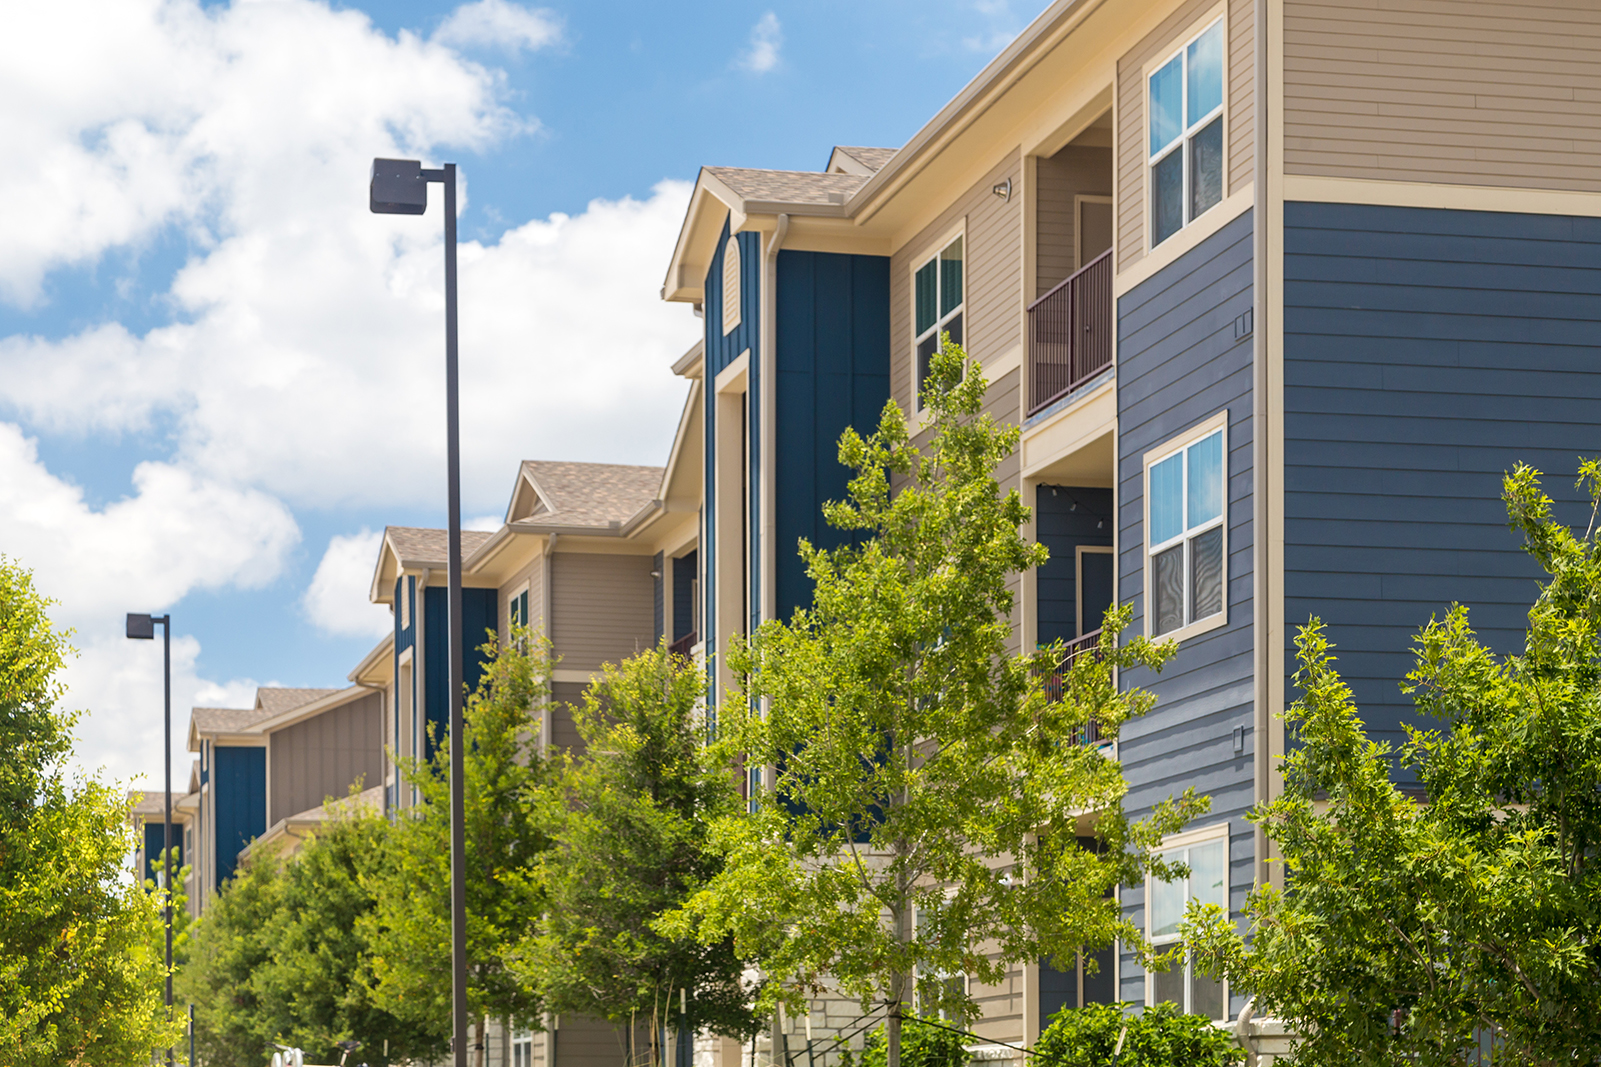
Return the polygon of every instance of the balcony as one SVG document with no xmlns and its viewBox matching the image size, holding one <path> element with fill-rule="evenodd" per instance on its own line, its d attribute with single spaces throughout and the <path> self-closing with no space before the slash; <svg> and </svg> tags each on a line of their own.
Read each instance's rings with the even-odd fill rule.
<svg viewBox="0 0 1601 1067">
<path fill-rule="evenodd" d="M 668 652 L 688 659 L 692 659 L 692 649 L 698 641 L 698 633 L 692 631 L 669 644 Z"/>
<path fill-rule="evenodd" d="M 1058 701 L 1064 698 L 1066 686 L 1066 677 L 1073 663 L 1080 655 L 1095 655 L 1103 631 L 1096 629 L 1067 644 L 1057 668 L 1043 677 L 1043 686 L 1048 700 Z M 1099 724 L 1091 720 L 1084 729 L 1080 741 L 1089 745 L 1098 745 L 1102 741 Z"/>
<path fill-rule="evenodd" d="M 1112 362 L 1113 314 L 1111 250 L 1107 250 L 1028 306 L 1029 416 L 1034 416 L 1107 368 Z"/>
</svg>

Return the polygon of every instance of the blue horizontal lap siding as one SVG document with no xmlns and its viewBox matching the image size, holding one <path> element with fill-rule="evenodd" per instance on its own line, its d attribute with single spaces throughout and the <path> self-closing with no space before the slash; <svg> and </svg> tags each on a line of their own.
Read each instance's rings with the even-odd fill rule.
<svg viewBox="0 0 1601 1067">
<path fill-rule="evenodd" d="M 213 751 L 214 774 L 212 785 L 214 791 L 216 859 L 216 884 L 218 888 L 233 874 L 238 862 L 238 852 L 266 830 L 265 767 L 265 747 L 214 746 Z"/>
<path fill-rule="evenodd" d="M 1134 611 L 1128 635 L 1144 632 L 1143 455 L 1224 410 L 1228 411 L 1227 625 L 1186 641 L 1160 676 L 1141 669 L 1122 672 L 1122 684 L 1147 688 L 1159 698 L 1155 710 L 1123 727 L 1118 754 L 1130 785 L 1125 804 L 1132 817 L 1143 817 L 1159 802 L 1192 786 L 1212 798 L 1211 813 L 1203 823 L 1230 822 L 1230 908 L 1240 911 L 1254 879 L 1252 829 L 1242 818 L 1254 802 L 1252 628 L 1252 345 L 1249 339 L 1235 340 L 1233 322 L 1252 307 L 1252 220 L 1249 211 L 1118 300 L 1118 594 Z M 1144 1002 L 1144 974 L 1130 955 L 1122 956 L 1120 999 Z M 1125 915 L 1144 924 L 1144 887 L 1124 889 Z M 1239 726 L 1246 730 L 1246 752 L 1235 755 L 1232 732 Z M 1235 995 L 1232 1007 L 1237 1012 L 1244 999 Z"/>
<path fill-rule="evenodd" d="M 829 526 L 821 513 L 824 502 L 845 499 L 852 472 L 838 462 L 838 442 L 847 426 L 866 436 L 875 430 L 890 391 L 889 259 L 880 257 L 782 250 L 777 263 L 775 519 L 775 607 L 777 618 L 788 618 L 796 608 L 810 605 L 812 589 L 797 547 L 802 537 L 817 547 L 833 548 L 847 541 L 847 536 Z"/>
<path fill-rule="evenodd" d="M 1285 207 L 1285 596 L 1289 636 L 1313 614 L 1327 621 L 1343 675 L 1374 738 L 1399 745 L 1403 723 L 1418 719 L 1397 684 L 1413 665 L 1412 635 L 1456 600 L 1470 606 L 1470 622 L 1485 642 L 1500 652 L 1521 651 L 1527 612 L 1542 574 L 1509 528 L 1501 494 L 1501 477 L 1521 460 L 1551 473 L 1544 488 L 1558 502 L 1557 517 L 1580 524 L 1589 517 L 1572 485 L 1578 459 L 1601 450 L 1601 220 L 1551 216 L 1289 202 Z"/>
</svg>

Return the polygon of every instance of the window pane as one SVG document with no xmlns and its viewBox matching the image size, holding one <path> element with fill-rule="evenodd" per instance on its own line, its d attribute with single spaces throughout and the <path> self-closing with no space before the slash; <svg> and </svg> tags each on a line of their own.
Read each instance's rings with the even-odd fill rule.
<svg viewBox="0 0 1601 1067">
<path fill-rule="evenodd" d="M 1171 1002 L 1183 1008 L 1184 969 L 1182 964 L 1176 964 L 1169 971 L 1154 973 L 1153 990 L 1153 998 L 1155 1003 Z"/>
<path fill-rule="evenodd" d="M 1223 529 L 1216 527 L 1190 540 L 1191 562 L 1191 622 L 1220 613 L 1223 609 Z"/>
<path fill-rule="evenodd" d="M 1183 453 L 1178 453 L 1150 467 L 1149 475 L 1150 509 L 1150 545 L 1157 546 L 1183 533 Z"/>
<path fill-rule="evenodd" d="M 941 334 L 949 334 L 950 340 L 955 344 L 959 345 L 963 344 L 963 317 L 960 313 L 950 319 L 941 329 Z"/>
<path fill-rule="evenodd" d="M 1218 432 L 1188 448 L 1187 484 L 1188 492 L 1186 529 L 1191 529 L 1219 517 L 1222 512 L 1222 433 Z"/>
<path fill-rule="evenodd" d="M 1148 936 L 1154 939 L 1177 934 L 1183 917 L 1185 902 L 1185 880 L 1180 878 L 1170 882 L 1164 882 L 1153 879 L 1151 883 L 1151 914 L 1148 926 Z M 1183 858 L 1181 853 L 1169 853 L 1163 858 L 1171 861 Z"/>
<path fill-rule="evenodd" d="M 1228 903 L 1226 865 L 1224 861 L 1226 849 L 1224 840 L 1218 840 L 1189 848 L 1188 863 L 1191 869 L 1190 894 L 1202 904 L 1214 904 L 1227 909 Z"/>
<path fill-rule="evenodd" d="M 917 271 L 914 279 L 916 314 L 916 333 L 920 335 L 933 326 L 937 320 L 936 303 L 937 273 L 937 263 L 933 259 Z"/>
<path fill-rule="evenodd" d="M 1186 128 L 1194 125 L 1222 103 L 1223 28 L 1220 20 L 1187 47 L 1188 59 L 1187 82 L 1188 92 Z"/>
<path fill-rule="evenodd" d="M 1152 607 L 1155 623 L 1155 633 L 1159 635 L 1178 629 L 1183 625 L 1183 564 L 1184 546 L 1180 544 L 1154 557 L 1152 563 Z"/>
<path fill-rule="evenodd" d="M 1221 201 L 1222 193 L 1222 157 L 1223 153 L 1222 120 L 1221 116 L 1193 136 L 1188 148 L 1191 161 L 1190 218 L 1193 219 Z"/>
<path fill-rule="evenodd" d="M 1149 83 L 1150 129 L 1150 155 L 1155 155 L 1175 140 L 1184 129 L 1181 119 L 1182 97 L 1182 55 L 1175 58 L 1151 76 Z"/>
<path fill-rule="evenodd" d="M 931 367 L 931 358 L 938 344 L 937 335 L 931 335 L 917 345 L 917 374 L 916 385 L 918 393 L 918 405 L 919 409 L 925 406 L 922 396 Z"/>
<path fill-rule="evenodd" d="M 1191 992 L 1192 996 L 1189 1010 L 1193 1013 L 1215 1020 L 1224 1018 L 1223 989 L 1221 982 L 1201 974 L 1195 974 L 1192 980 Z"/>
<path fill-rule="evenodd" d="M 1183 224 L 1183 159 L 1182 150 L 1175 150 L 1152 168 L 1152 214 L 1153 244 L 1159 244 L 1181 228 Z"/>
<path fill-rule="evenodd" d="M 940 255 L 940 316 L 942 317 L 961 304 L 963 297 L 963 239 L 958 237 Z"/>
</svg>

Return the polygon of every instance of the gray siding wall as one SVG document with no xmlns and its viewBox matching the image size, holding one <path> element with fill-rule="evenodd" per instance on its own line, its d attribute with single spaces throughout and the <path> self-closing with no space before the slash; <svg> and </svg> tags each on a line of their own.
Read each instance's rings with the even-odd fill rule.
<svg viewBox="0 0 1601 1067">
<path fill-rule="evenodd" d="M 551 698 L 546 710 L 551 719 L 550 738 L 553 747 L 577 752 L 585 748 L 574 721 L 572 709 L 582 704 L 583 693 L 587 687 L 584 683 L 566 682 L 552 682 L 551 687 Z"/>
<path fill-rule="evenodd" d="M 652 557 L 557 551 L 551 559 L 552 633 L 560 669 L 594 671 L 604 662 L 616 662 L 654 644 L 654 590 Z"/>
<path fill-rule="evenodd" d="M 1289 203 L 1285 209 L 1285 617 L 1290 631 L 1316 613 L 1328 623 L 1342 672 L 1374 737 L 1396 744 L 1414 712 L 1396 686 L 1413 664 L 1411 635 L 1456 600 L 1470 606 L 1470 620 L 1483 641 L 1499 651 L 1522 651 L 1526 617 L 1541 572 L 1524 553 L 1500 500 L 1502 475 L 1521 460 L 1551 474 L 1545 487 L 1565 522 L 1588 522 L 1572 485 L 1578 459 L 1601 451 L 1601 219 L 1326 204 Z"/>
<path fill-rule="evenodd" d="M 282 819 L 321 806 L 328 797 L 343 798 L 359 778 L 366 789 L 384 783 L 382 695 L 375 692 L 275 732 L 270 736 L 270 808 L 267 819 L 268 827 Z"/>
<path fill-rule="evenodd" d="M 1191 786 L 1213 798 L 1207 824 L 1230 821 L 1231 908 L 1240 909 L 1254 879 L 1252 832 L 1242 817 L 1254 802 L 1252 630 L 1252 346 L 1249 339 L 1235 341 L 1232 321 L 1252 305 L 1252 218 L 1247 212 L 1194 250 L 1121 298 L 1118 307 L 1118 446 L 1119 600 L 1134 607 L 1130 634 L 1144 632 L 1143 455 L 1224 409 L 1228 411 L 1227 625 L 1187 641 L 1159 677 L 1142 670 L 1123 672 L 1122 684 L 1147 688 L 1159 697 L 1153 713 L 1124 725 L 1119 754 L 1130 787 L 1125 803 L 1131 815 L 1139 818 L 1158 802 Z M 1144 974 L 1127 955 L 1121 964 L 1121 1000 L 1144 1001 Z M 1137 922 L 1144 923 L 1144 892 L 1124 889 L 1125 910 Z M 1247 731 L 1245 753 L 1233 753 L 1233 730 L 1242 725 Z"/>
</svg>

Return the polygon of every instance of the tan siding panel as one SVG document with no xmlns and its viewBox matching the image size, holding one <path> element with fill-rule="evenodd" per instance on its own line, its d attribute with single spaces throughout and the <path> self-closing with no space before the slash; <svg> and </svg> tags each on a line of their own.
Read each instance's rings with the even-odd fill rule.
<svg viewBox="0 0 1601 1067">
<path fill-rule="evenodd" d="M 511 597 L 520 591 L 526 582 L 529 595 L 529 624 L 536 630 L 543 630 L 544 598 L 543 591 L 544 557 L 539 555 L 533 562 L 521 569 L 498 590 L 500 633 L 504 639 L 509 623 Z"/>
<path fill-rule="evenodd" d="M 1601 191 L 1601 83 L 1601 4 L 1556 0 L 1528 0 L 1514 5 L 1444 0 L 1390 0 L 1378 7 L 1369 0 L 1285 0 L 1285 165 L 1286 173 L 1521 188 Z"/>
<path fill-rule="evenodd" d="M 588 687 L 582 683 L 564 682 L 553 682 L 547 710 L 551 720 L 549 735 L 551 746 L 565 750 L 582 751 L 584 745 L 575 723 L 572 709 L 581 705 L 584 691 Z"/>
<path fill-rule="evenodd" d="M 1015 151 L 891 257 L 892 396 L 910 411 L 912 403 L 914 357 L 911 278 L 912 269 L 938 250 L 937 242 L 966 219 L 966 276 L 964 324 L 969 354 L 982 360 L 1002 355 L 1020 342 L 1021 286 L 1021 195 L 1004 200 L 993 194 L 993 186 L 1010 178 L 1014 191 L 1021 188 L 1021 155 Z"/>
<path fill-rule="evenodd" d="M 1179 46 L 1184 38 L 1215 5 L 1216 0 L 1187 0 L 1119 60 L 1116 87 L 1118 200 L 1116 218 L 1118 247 L 1117 266 L 1121 272 L 1145 255 L 1146 138 L 1143 77 L 1145 65 Z M 1228 25 L 1227 113 L 1225 134 L 1229 144 L 1228 187 L 1231 194 L 1250 182 L 1253 172 L 1253 117 L 1254 17 L 1252 0 L 1227 0 Z"/>
<path fill-rule="evenodd" d="M 1075 232 L 1076 226 L 1075 197 L 1081 195 L 1112 195 L 1112 149 L 1069 145 L 1051 157 L 1038 159 L 1036 166 L 1037 203 L 1036 212 L 1036 290 L 1031 299 L 1043 295 L 1077 270 Z"/>
<path fill-rule="evenodd" d="M 271 809 L 268 814 L 269 826 L 282 819 L 319 807 L 328 797 L 343 798 L 359 779 L 365 789 L 384 783 L 382 695 L 375 692 L 275 732 L 269 738 L 271 762 Z"/>
<path fill-rule="evenodd" d="M 559 669 L 593 671 L 604 662 L 616 662 L 654 644 L 654 585 L 651 577 L 652 557 L 557 551 L 552 558 L 552 608 L 555 651 L 561 658 Z"/>
</svg>

